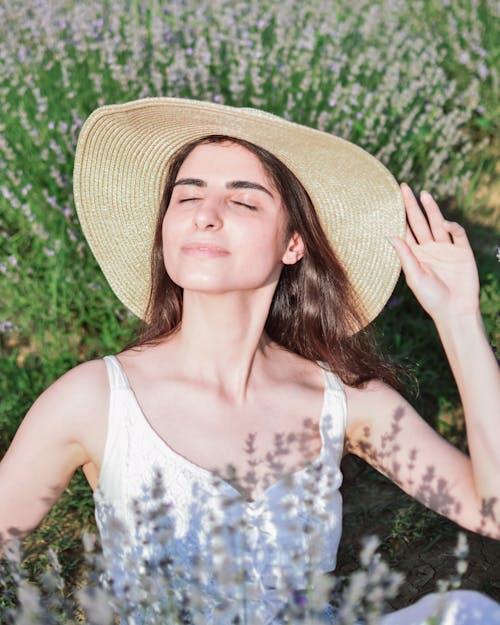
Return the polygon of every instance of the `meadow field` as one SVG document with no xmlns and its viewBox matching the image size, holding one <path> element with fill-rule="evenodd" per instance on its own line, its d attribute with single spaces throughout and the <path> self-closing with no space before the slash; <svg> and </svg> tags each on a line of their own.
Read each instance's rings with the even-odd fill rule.
<svg viewBox="0 0 500 625">
<path fill-rule="evenodd" d="M 446 215 L 466 226 L 478 261 L 481 283 L 481 308 L 493 348 L 499 348 L 500 137 L 500 4 L 494 0 L 308 0 L 247 0 L 143 0 L 20 0 L 0 5 L 0 458 L 28 408 L 47 386 L 75 364 L 119 351 L 135 337 L 140 324 L 114 296 L 97 266 L 79 228 L 72 197 L 72 169 L 77 136 L 85 118 L 96 106 L 152 96 L 181 96 L 237 106 L 259 107 L 297 122 L 316 127 L 357 143 L 382 161 L 400 182 L 407 181 L 417 192 L 425 188 L 437 197 Z M 381 539 L 380 550 L 391 566 L 407 574 L 399 595 L 391 600 L 395 608 L 436 587 L 436 581 L 455 571 L 450 560 L 458 528 L 408 499 L 376 473 L 350 459 L 346 465 L 344 542 L 339 556 L 339 574 L 350 575 L 356 568 L 361 536 L 376 533 Z M 457 392 L 433 325 L 401 281 L 375 325 L 382 348 L 410 371 L 406 394 L 425 418 L 455 444 L 465 450 L 464 421 Z M 85 573 L 82 533 L 95 530 L 92 496 L 81 473 L 76 475 L 45 522 L 24 542 L 23 569 L 27 578 L 38 579 L 48 565 L 48 546 L 58 553 L 66 596 L 71 596 Z M 469 570 L 463 576 L 463 586 L 478 589 L 500 600 L 500 544 L 469 533 Z M 0 623 L 16 600 L 15 582 L 0 583 Z M 361 507 L 359 492 L 369 497 Z"/>
</svg>

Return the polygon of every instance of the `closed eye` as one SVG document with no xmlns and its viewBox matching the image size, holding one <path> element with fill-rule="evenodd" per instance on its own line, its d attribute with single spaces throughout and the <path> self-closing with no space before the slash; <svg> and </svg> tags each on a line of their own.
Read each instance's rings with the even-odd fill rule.
<svg viewBox="0 0 500 625">
<path fill-rule="evenodd" d="M 242 206 L 250 210 L 257 210 L 257 207 L 243 202 L 233 200 L 233 203 L 239 206 Z M 187 198 L 178 199 L 179 203 L 184 203 L 201 200 L 204 198 L 196 197 L 189 197 Z"/>
<path fill-rule="evenodd" d="M 252 205 L 247 204 L 242 202 L 236 201 L 233 202 L 238 205 L 243 206 L 251 210 L 257 210 L 257 207 Z"/>
</svg>

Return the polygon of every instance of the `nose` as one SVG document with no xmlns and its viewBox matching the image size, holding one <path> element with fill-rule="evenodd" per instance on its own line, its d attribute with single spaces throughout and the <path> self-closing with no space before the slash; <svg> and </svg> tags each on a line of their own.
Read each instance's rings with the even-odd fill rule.
<svg viewBox="0 0 500 625">
<path fill-rule="evenodd" d="M 193 215 L 194 224 L 197 229 L 204 230 L 208 229 L 213 230 L 219 229 L 223 224 L 219 202 L 215 199 L 205 199 L 196 209 Z"/>
</svg>

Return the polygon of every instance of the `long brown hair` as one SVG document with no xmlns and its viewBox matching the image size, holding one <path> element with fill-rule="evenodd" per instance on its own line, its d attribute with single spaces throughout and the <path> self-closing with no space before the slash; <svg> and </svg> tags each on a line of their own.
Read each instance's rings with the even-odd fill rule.
<svg viewBox="0 0 500 625">
<path fill-rule="evenodd" d="M 371 331 L 366 328 L 353 334 L 353 329 L 365 325 L 356 297 L 345 270 L 337 258 L 322 228 L 310 197 L 296 176 L 270 152 L 247 141 L 222 135 L 209 135 L 186 144 L 177 151 L 170 161 L 156 225 L 152 254 L 150 296 L 145 317 L 147 321 L 135 346 L 157 343 L 179 329 L 182 317 L 183 289 L 173 282 L 166 271 L 163 258 L 162 225 L 180 168 L 186 158 L 198 145 L 229 142 L 243 146 L 257 157 L 280 195 L 287 214 L 287 237 L 294 232 L 300 233 L 305 245 L 304 257 L 294 265 L 284 265 L 271 304 L 265 326 L 265 330 L 270 339 L 287 349 L 309 360 L 323 363 L 348 385 L 359 386 L 371 379 L 377 378 L 398 387 L 398 367 L 386 361 L 379 353 Z"/>
</svg>

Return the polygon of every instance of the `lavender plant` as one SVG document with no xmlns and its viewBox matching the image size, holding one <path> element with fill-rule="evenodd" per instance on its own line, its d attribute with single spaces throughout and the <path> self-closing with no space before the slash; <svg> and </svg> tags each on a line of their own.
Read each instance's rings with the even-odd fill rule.
<svg viewBox="0 0 500 625">
<path fill-rule="evenodd" d="M 252 524 L 234 513 L 242 498 L 224 497 L 217 507 L 195 487 L 196 509 L 190 510 L 196 520 L 203 509 L 203 522 L 198 526 L 200 542 L 209 541 L 209 548 L 189 555 L 175 550 L 185 528 L 176 526 L 179 520 L 159 472 L 151 485 L 146 486 L 134 505 L 134 519 L 137 535 L 132 535 L 111 505 L 106 508 L 106 530 L 102 536 L 102 545 L 95 535 L 86 534 L 83 538 L 86 560 L 86 581 L 71 600 L 63 595 L 64 581 L 56 554 L 49 550 L 48 566 L 36 583 L 29 581 L 22 567 L 22 555 L 18 539 L 6 543 L 0 589 L 3 593 L 14 588 L 17 596 L 15 607 L 0 609 L 4 625 L 75 625 L 82 622 L 92 625 L 111 625 L 116 619 L 142 625 L 154 625 L 159 623 L 200 625 L 207 622 L 246 625 L 264 622 L 264 613 L 259 611 L 258 590 L 245 574 L 248 566 L 245 544 Z M 333 617 L 342 625 L 353 625 L 361 619 L 368 625 L 375 625 L 402 583 L 403 576 L 390 570 L 377 553 L 380 541 L 374 536 L 365 539 L 360 558 L 361 568 L 341 580 L 318 572 L 320 553 L 310 554 L 307 588 L 298 589 L 292 576 L 283 575 L 277 589 L 288 600 L 278 616 L 282 623 L 317 625 L 331 621 Z M 464 535 L 460 533 L 456 552 L 458 578 L 439 583 L 441 591 L 457 587 L 467 564 L 467 545 Z M 294 530 L 301 523 L 297 507 L 284 497 L 283 511 Z M 325 612 L 325 605 L 331 600 L 334 606 L 330 612 Z"/>
<path fill-rule="evenodd" d="M 199 98 L 239 106 L 256 106 L 357 142 L 379 158 L 399 177 L 444 198 L 466 188 L 474 174 L 470 162 L 486 146 L 498 112 L 498 48 L 493 44 L 491 23 L 500 15 L 495 0 L 449 0 L 443 3 L 359 0 L 335 2 L 287 0 L 277 3 L 268 1 L 190 0 L 172 2 L 117 0 L 79 2 L 68 0 L 22 0 L 0 6 L 0 347 L 2 351 L 0 447 L 3 451 L 20 419 L 38 393 L 75 362 L 121 348 L 134 333 L 134 321 L 113 296 L 90 255 L 74 214 L 71 175 L 76 139 L 84 119 L 95 106 L 143 97 L 164 95 Z M 31 586 L 17 565 L 12 570 L 25 608 L 11 617 L 12 622 L 51 622 L 43 593 Z M 87 615 L 90 623 L 110 622 L 107 591 L 97 585 L 82 596 L 82 607 L 107 606 Z M 482 301 L 496 315 L 497 286 L 492 279 Z M 13 585 L 1 589 L 8 599 Z M 51 574 L 58 575 L 55 562 Z"/>
<path fill-rule="evenodd" d="M 495 50 L 485 47 L 484 21 L 498 16 L 498 4 L 490 0 L 446 3 L 443 15 L 448 26 L 437 33 L 427 22 L 427 3 L 386 0 L 330 3 L 290 0 L 278 3 L 257 0 L 236 4 L 227 0 L 162 3 L 124 0 L 102 3 L 59 0 L 50 3 L 23 1 L 0 8 L 0 58 L 4 61 L 0 82 L 0 194 L 0 299 L 3 303 L 0 327 L 5 342 L 21 343 L 18 356 L 21 361 L 35 351 L 66 365 L 82 352 L 97 351 L 98 345 L 111 350 L 132 335 L 127 314 L 111 295 L 89 254 L 75 217 L 72 198 L 71 173 L 76 137 L 84 119 L 96 105 L 150 96 L 168 95 L 206 99 L 233 105 L 260 107 L 301 123 L 310 124 L 358 143 L 383 161 L 398 176 L 440 196 L 448 196 L 465 187 L 471 176 L 470 158 L 484 148 L 483 142 L 475 143 L 468 130 L 471 120 L 494 118 L 490 104 L 482 96 L 482 83 L 498 84 Z M 60 333 L 68 336 L 70 354 L 60 350 Z M 85 297 L 74 296 L 81 287 L 93 294 L 91 307 Z M 449 67 L 465 67 L 459 85 Z M 84 323 L 87 327 L 84 339 L 73 329 Z"/>
<path fill-rule="evenodd" d="M 82 610 L 90 625 L 108 625 L 117 615 L 122 623 L 137 625 L 216 623 L 220 625 L 245 624 L 257 625 L 274 619 L 281 623 L 326 623 L 335 618 L 340 625 L 353 625 L 361 620 L 367 625 L 375 625 L 404 580 L 402 575 L 391 571 L 376 552 L 380 541 L 374 537 L 365 539 L 360 559 L 361 567 L 344 580 L 328 574 L 335 566 L 341 521 L 340 473 L 336 460 L 342 455 L 343 439 L 332 435 L 334 417 L 327 415 L 320 425 L 325 441 L 320 455 L 297 470 L 284 473 L 283 454 L 291 454 L 293 445 L 303 452 L 304 441 L 299 435 L 289 438 L 284 446 L 279 432 L 275 438 L 275 449 L 257 462 L 251 449 L 247 450 L 249 470 L 240 476 L 231 466 L 223 473 L 199 470 L 179 455 L 135 481 L 128 475 L 125 496 L 118 482 L 109 494 L 106 475 L 94 494 L 102 552 L 95 537 L 85 534 L 86 582 L 77 593 L 78 604 L 68 598 L 59 562 L 52 549 L 48 550 L 48 568 L 35 586 L 22 571 L 19 542 L 6 542 L 2 594 L 16 593 L 17 607 L 2 610 L 7 624 L 34 623 L 72 624 Z M 449 491 L 449 477 L 442 476 L 430 481 L 427 470 L 417 477 L 408 465 L 408 476 L 399 475 L 401 485 L 418 480 L 431 498 L 446 508 L 460 505 Z M 467 567 L 468 548 L 464 533 L 458 535 L 456 573 L 437 584 L 443 600 L 436 604 L 436 615 L 447 608 L 446 590 L 458 588 Z M 403 415 L 396 413 L 390 435 L 384 433 L 379 444 L 372 444 L 373 455 L 386 453 L 389 445 L 397 448 L 398 425 Z M 484 518 L 496 524 L 494 500 Z M 262 494 L 249 501 L 250 492 Z"/>
</svg>

